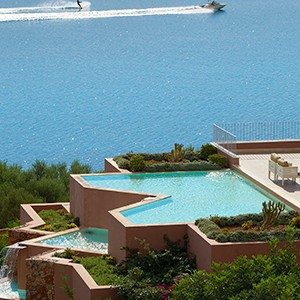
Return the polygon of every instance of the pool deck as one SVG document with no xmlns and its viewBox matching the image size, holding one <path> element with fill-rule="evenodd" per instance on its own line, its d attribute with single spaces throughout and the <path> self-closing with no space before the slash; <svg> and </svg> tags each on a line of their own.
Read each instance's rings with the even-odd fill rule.
<svg viewBox="0 0 300 300">
<path fill-rule="evenodd" d="M 271 154 L 253 154 L 249 155 L 240 155 L 240 166 L 237 168 L 246 174 L 274 193 L 280 196 L 280 198 L 286 199 L 290 203 L 291 203 L 293 208 L 300 211 L 300 178 L 297 178 L 295 183 L 291 180 L 285 180 L 284 184 L 282 187 L 281 177 L 278 181 L 274 181 L 274 174 L 271 174 L 271 178 L 268 178 L 268 161 Z M 300 153 L 278 153 L 286 160 L 287 160 L 293 164 L 293 166 L 298 166 L 300 171 Z"/>
</svg>

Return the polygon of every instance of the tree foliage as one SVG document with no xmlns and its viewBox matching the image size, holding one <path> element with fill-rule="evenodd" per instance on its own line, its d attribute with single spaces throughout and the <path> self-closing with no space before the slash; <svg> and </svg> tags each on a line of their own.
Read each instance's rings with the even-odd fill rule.
<svg viewBox="0 0 300 300">
<path fill-rule="evenodd" d="M 211 272 L 199 271 L 183 276 L 180 281 L 176 283 L 171 299 L 178 300 L 194 300 L 198 299 L 207 300 L 213 299 L 224 300 L 249 300 L 300 299 L 300 267 L 296 262 L 294 236 L 294 229 L 290 226 L 286 238 L 285 248 L 280 248 L 278 245 L 279 240 L 275 239 L 270 242 L 270 255 L 257 255 L 250 258 L 243 256 L 239 257 L 232 263 L 213 263 Z"/>
<path fill-rule="evenodd" d="M 43 161 L 36 160 L 30 169 L 24 171 L 19 165 L 8 165 L 8 163 L 0 161 L 0 228 L 8 227 L 9 222 L 18 220 L 20 212 L 20 204 L 33 203 L 42 203 L 65 202 L 69 201 L 69 174 L 91 173 L 90 167 L 86 165 L 82 165 L 77 161 L 73 162 L 68 171 L 66 163 L 60 163 L 48 165 Z"/>
</svg>

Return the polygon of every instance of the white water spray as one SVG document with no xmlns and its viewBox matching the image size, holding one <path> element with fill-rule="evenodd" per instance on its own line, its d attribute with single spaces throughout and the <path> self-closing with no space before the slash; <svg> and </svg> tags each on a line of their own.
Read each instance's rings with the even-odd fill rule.
<svg viewBox="0 0 300 300">
<path fill-rule="evenodd" d="M 191 14 L 198 14 L 211 13 L 214 11 L 198 6 L 167 7 L 156 8 L 136 9 L 112 10 L 100 11 L 78 10 L 78 7 L 74 6 L 73 1 L 71 6 L 44 6 L 28 8 L 17 8 L 8 10 L 6 9 L 0 9 L 0 22 L 15 21 L 23 21 L 46 20 L 87 19 L 103 18 L 122 17 L 146 16 L 157 15 L 168 15 Z M 83 8 L 90 3 L 88 2 L 83 2 Z M 50 11 L 45 11 L 46 8 Z"/>
<path fill-rule="evenodd" d="M 0 253 L 0 261 L 1 259 L 2 263 L 0 266 L 0 298 L 11 299 L 9 298 L 14 299 L 19 297 L 19 296 L 18 292 L 12 291 L 11 286 L 11 281 L 16 278 L 17 267 L 16 269 L 17 263 L 17 259 L 20 248 L 18 244 L 13 244 L 15 245 L 12 245 L 2 249 Z"/>
</svg>

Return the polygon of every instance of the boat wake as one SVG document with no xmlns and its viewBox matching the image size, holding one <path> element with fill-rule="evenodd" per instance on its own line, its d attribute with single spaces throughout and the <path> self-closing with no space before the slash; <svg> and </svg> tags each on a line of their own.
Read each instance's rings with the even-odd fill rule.
<svg viewBox="0 0 300 300">
<path fill-rule="evenodd" d="M 64 2 L 57 3 L 57 2 L 52 5 L 48 4 L 43 5 L 34 7 L 25 7 L 5 8 L 0 8 L 0 17 L 1 15 L 2 14 L 10 14 L 31 13 L 44 13 L 59 12 L 73 10 L 78 10 L 80 9 L 78 5 L 74 5 L 74 1 L 70 2 L 62 1 Z M 91 5 L 91 3 L 86 1 L 81 2 L 82 10 L 89 10 Z"/>
<path fill-rule="evenodd" d="M 201 14 L 206 13 L 212 13 L 212 11 L 199 6 L 168 7 L 158 8 L 134 9 L 115 10 L 97 11 L 89 11 L 89 2 L 83 2 L 83 9 L 81 10 L 75 6 L 50 6 L 30 7 L 26 7 L 7 9 L 6 8 L 0 9 L 0 22 L 15 21 L 23 21 L 46 20 L 54 20 L 77 19 L 87 19 L 121 17 L 146 16 L 157 15 Z"/>
</svg>

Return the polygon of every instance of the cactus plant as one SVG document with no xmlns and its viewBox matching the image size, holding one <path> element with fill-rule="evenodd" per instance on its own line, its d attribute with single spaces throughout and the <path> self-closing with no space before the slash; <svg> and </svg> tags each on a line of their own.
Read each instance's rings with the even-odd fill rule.
<svg viewBox="0 0 300 300">
<path fill-rule="evenodd" d="M 285 205 L 281 203 L 272 201 L 267 202 L 269 203 L 263 202 L 262 214 L 263 212 L 263 221 L 261 226 L 260 227 L 261 230 L 269 229 L 271 227 L 275 224 L 278 219 L 281 212 L 284 211 L 285 207 Z"/>
<path fill-rule="evenodd" d="M 172 152 L 171 153 L 169 157 L 169 161 L 172 162 L 178 162 L 182 161 L 184 153 L 183 146 L 184 145 L 180 144 L 175 143 L 174 145 L 174 149 L 170 151 Z"/>
</svg>

